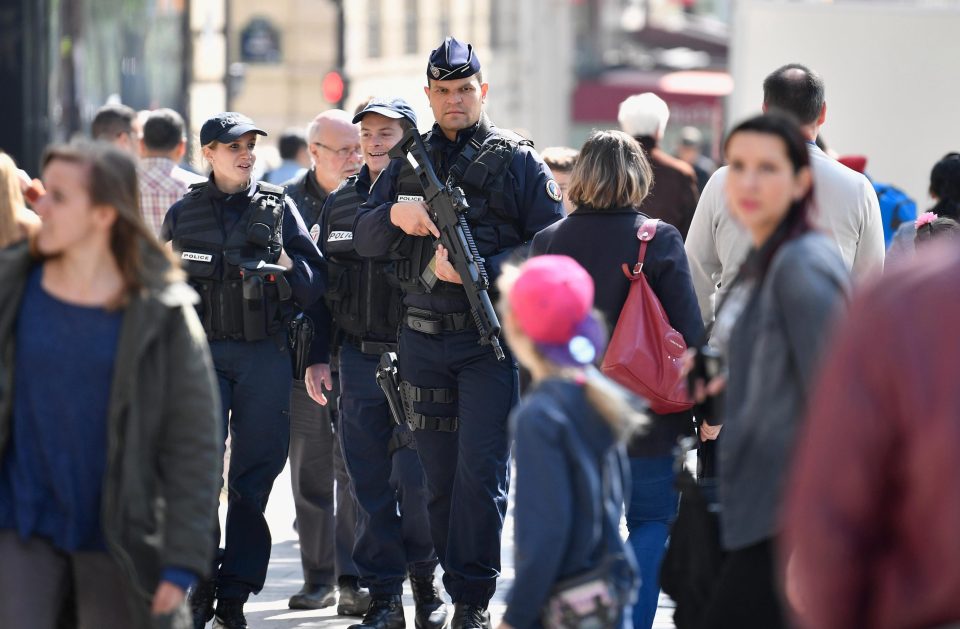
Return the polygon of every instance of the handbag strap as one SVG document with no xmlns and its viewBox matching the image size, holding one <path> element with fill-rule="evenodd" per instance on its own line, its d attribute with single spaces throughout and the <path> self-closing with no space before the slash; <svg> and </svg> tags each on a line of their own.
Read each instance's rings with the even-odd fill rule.
<svg viewBox="0 0 960 629">
<path fill-rule="evenodd" d="M 637 237 L 640 241 L 640 245 L 637 264 L 631 270 L 625 262 L 621 267 L 626 277 L 632 281 L 639 278 L 644 264 L 647 247 L 649 243 L 654 237 L 658 228 L 659 219 L 646 219 L 642 224 L 637 233 Z"/>
</svg>

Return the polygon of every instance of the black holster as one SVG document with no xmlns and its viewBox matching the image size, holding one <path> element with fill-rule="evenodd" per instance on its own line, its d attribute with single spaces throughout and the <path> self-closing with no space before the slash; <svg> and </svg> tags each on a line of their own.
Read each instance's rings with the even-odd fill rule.
<svg viewBox="0 0 960 629">
<path fill-rule="evenodd" d="M 301 313 L 288 324 L 288 340 L 291 351 L 290 352 L 293 379 L 303 382 L 308 364 L 308 357 L 315 332 L 312 319 Z"/>
<path fill-rule="evenodd" d="M 380 361 L 376 373 L 376 381 L 384 393 L 392 416 L 397 425 L 403 425 L 406 420 L 401 400 L 397 356 L 395 352 L 388 352 L 381 355 Z"/>
</svg>

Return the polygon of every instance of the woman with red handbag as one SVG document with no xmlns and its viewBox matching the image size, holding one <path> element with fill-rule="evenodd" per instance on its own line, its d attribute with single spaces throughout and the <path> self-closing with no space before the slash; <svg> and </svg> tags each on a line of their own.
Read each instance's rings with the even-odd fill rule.
<svg viewBox="0 0 960 629">
<path fill-rule="evenodd" d="M 596 131 L 583 146 L 570 180 L 569 194 L 577 210 L 534 236 L 532 254 L 560 254 L 572 257 L 586 269 L 596 286 L 596 305 L 611 328 L 621 319 L 630 292 L 650 288 L 667 321 L 650 322 L 656 330 L 667 330 L 667 335 L 651 339 L 650 348 L 631 347 L 639 353 L 657 347 L 668 354 L 649 357 L 647 364 L 663 376 L 666 370 L 674 372 L 672 389 L 683 385 L 677 367 L 686 346 L 701 341 L 704 331 L 680 234 L 675 227 L 662 221 L 652 224 L 639 208 L 653 186 L 651 170 L 642 148 L 631 136 L 619 131 Z M 676 517 L 678 498 L 673 485 L 672 450 L 679 436 L 692 434 L 692 416 L 689 410 L 662 413 L 664 409 L 652 403 L 653 419 L 647 435 L 633 439 L 628 448 L 631 470 L 631 494 L 628 501 L 627 524 L 642 581 L 633 614 L 634 629 L 649 629 L 654 621 L 659 593 L 659 570 L 671 521 Z M 635 333 L 648 327 L 632 320 L 614 330 L 611 346 L 615 346 L 621 333 L 633 333 L 632 341 L 642 338 Z M 675 399 L 672 410 L 690 406 Z M 650 393 L 629 387 L 652 400 Z M 644 260 L 638 264 L 638 251 Z M 615 377 L 622 385 L 630 384 Z"/>
</svg>

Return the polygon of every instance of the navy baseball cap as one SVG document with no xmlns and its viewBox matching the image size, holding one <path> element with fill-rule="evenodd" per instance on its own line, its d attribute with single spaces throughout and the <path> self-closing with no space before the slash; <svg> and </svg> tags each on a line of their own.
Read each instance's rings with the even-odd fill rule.
<svg viewBox="0 0 960 629">
<path fill-rule="evenodd" d="M 447 36 L 442 44 L 431 53 L 427 70 L 427 79 L 440 80 L 454 80 L 468 78 L 478 73 L 481 68 L 479 60 L 474 53 L 472 45 L 462 42 L 451 36 Z"/>
<path fill-rule="evenodd" d="M 353 123 L 357 125 L 367 113 L 376 113 L 392 119 L 399 119 L 404 118 L 417 127 L 417 121 L 415 112 L 409 104 L 403 98 L 374 98 L 359 112 L 353 117 Z"/>
<path fill-rule="evenodd" d="M 263 136 L 268 136 L 266 132 L 256 126 L 252 120 L 246 116 L 235 112 L 222 112 L 205 121 L 200 132 L 200 143 L 203 147 L 213 141 L 226 142 L 232 141 L 251 131 Z"/>
</svg>

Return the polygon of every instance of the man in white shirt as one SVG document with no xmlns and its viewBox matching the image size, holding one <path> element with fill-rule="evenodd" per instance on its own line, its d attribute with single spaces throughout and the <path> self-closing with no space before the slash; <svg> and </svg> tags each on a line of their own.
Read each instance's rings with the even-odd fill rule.
<svg viewBox="0 0 960 629">
<path fill-rule="evenodd" d="M 774 71 L 764 81 L 764 112 L 774 109 L 788 112 L 797 119 L 808 142 L 814 183 L 814 205 L 810 214 L 815 226 L 835 240 L 846 265 L 855 278 L 882 270 L 885 250 L 880 210 L 876 194 L 868 179 L 828 156 L 814 144 L 827 115 L 822 78 L 815 72 L 799 64 L 788 64 Z M 724 189 L 727 167 L 722 167 L 711 177 L 702 193 L 685 242 L 692 278 L 705 324 L 713 322 L 716 305 L 720 303 L 751 247 L 749 236 L 728 212 Z"/>
</svg>

